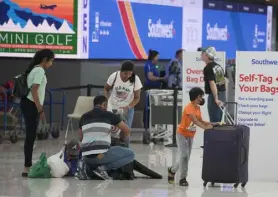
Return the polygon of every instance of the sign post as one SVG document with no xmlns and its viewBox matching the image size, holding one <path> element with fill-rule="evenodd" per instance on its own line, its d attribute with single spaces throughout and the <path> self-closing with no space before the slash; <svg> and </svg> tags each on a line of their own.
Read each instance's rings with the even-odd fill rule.
<svg viewBox="0 0 278 197">
<path fill-rule="evenodd" d="M 205 66 L 205 64 L 201 59 L 201 52 L 184 52 L 183 59 L 183 106 L 187 105 L 190 101 L 189 96 L 189 92 L 191 88 L 196 87 L 200 87 L 200 88 L 204 89 L 204 81 L 203 70 Z M 200 128 L 198 128 L 197 131 L 193 145 L 193 148 L 198 148 L 203 145 L 203 130 Z M 225 52 L 217 52 L 217 54 L 215 60 L 217 63 L 225 69 Z M 201 106 L 202 114 L 202 118 L 205 120 L 209 121 L 209 118 L 207 109 L 207 105 L 205 104 L 202 108 Z M 207 101 L 207 96 L 205 98 Z"/>
<path fill-rule="evenodd" d="M 236 57 L 236 74 L 235 97 L 236 102 L 238 102 L 238 123 L 249 126 L 251 131 L 250 138 L 250 150 L 249 163 L 250 179 L 264 181 L 277 181 L 278 177 L 278 172 L 277 165 L 278 167 L 277 146 L 278 132 L 277 128 L 278 108 L 277 109 L 278 101 L 278 52 L 237 52 Z"/>
</svg>

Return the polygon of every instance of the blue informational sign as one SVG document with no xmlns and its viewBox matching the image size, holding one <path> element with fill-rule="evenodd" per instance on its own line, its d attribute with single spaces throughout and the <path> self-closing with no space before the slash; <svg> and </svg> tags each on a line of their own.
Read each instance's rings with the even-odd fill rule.
<svg viewBox="0 0 278 197">
<path fill-rule="evenodd" d="M 202 44 L 204 47 L 209 46 L 213 46 L 219 51 L 226 51 L 227 58 L 235 58 L 236 51 L 266 51 L 267 15 L 267 6 L 249 5 L 237 4 L 233 3 L 229 3 L 221 1 L 214 1 L 204 0 L 203 27 Z"/>
<path fill-rule="evenodd" d="M 146 59 L 149 49 L 159 50 L 161 59 L 168 59 L 173 57 L 176 51 L 182 47 L 182 7 L 136 3 L 132 3 L 127 1 L 105 0 L 90 0 L 90 7 L 89 42 L 89 59 Z"/>
</svg>

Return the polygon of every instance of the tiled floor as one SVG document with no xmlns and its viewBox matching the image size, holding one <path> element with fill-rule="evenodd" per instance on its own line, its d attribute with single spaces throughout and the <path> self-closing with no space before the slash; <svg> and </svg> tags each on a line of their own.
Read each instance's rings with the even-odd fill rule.
<svg viewBox="0 0 278 197">
<path fill-rule="evenodd" d="M 53 197 L 94 197 L 98 196 L 121 197 L 164 197 L 168 196 L 177 197 L 250 197 L 278 197 L 278 182 L 254 182 L 250 181 L 246 186 L 246 190 L 242 190 L 241 188 L 235 189 L 230 185 L 219 185 L 213 188 L 211 187 L 204 189 L 202 185 L 201 174 L 201 168 L 202 154 L 201 150 L 193 150 L 190 165 L 190 170 L 188 179 L 190 184 L 189 188 L 184 188 L 177 186 L 169 185 L 166 180 L 167 176 L 166 169 L 172 162 L 176 160 L 177 152 L 176 148 L 169 149 L 162 146 L 155 146 L 152 148 L 146 145 L 135 144 L 131 147 L 135 150 L 137 160 L 142 162 L 150 167 L 164 176 L 164 180 L 151 180 L 142 178 L 132 181 L 113 181 L 109 182 L 91 181 L 79 181 L 72 178 L 62 179 L 24 179 L 20 177 L 23 161 L 23 142 L 21 141 L 16 144 L 12 145 L 7 142 L 0 145 L 0 196 L 22 196 L 27 197 L 31 196 L 38 197 L 42 196 Z M 35 149 L 35 158 L 38 158 L 41 152 L 46 151 L 49 156 L 59 151 L 62 141 L 52 140 L 37 142 Z"/>
</svg>

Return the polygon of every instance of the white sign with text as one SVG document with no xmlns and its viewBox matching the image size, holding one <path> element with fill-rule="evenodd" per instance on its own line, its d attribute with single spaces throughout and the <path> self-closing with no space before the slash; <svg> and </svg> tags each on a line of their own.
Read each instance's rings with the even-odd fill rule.
<svg viewBox="0 0 278 197">
<path fill-rule="evenodd" d="M 278 52 L 251 52 L 237 52 L 236 57 L 236 74 L 235 95 L 235 99 L 238 104 L 238 123 L 249 126 L 251 131 L 250 135 L 249 164 L 250 177 L 252 180 L 269 181 L 278 181 L 278 159 L 277 155 L 278 135 L 277 125 L 278 109 L 277 107 L 278 103 Z"/>
<path fill-rule="evenodd" d="M 183 106 L 187 105 L 190 101 L 189 96 L 189 90 L 194 87 L 199 87 L 203 89 L 204 89 L 204 81 L 203 70 L 205 66 L 205 64 L 201 59 L 201 52 L 184 52 L 183 57 Z M 203 130 L 200 128 L 198 128 L 193 145 L 194 148 L 198 148 L 203 145 Z M 226 60 L 225 59 L 226 55 L 225 52 L 217 52 L 217 56 L 216 56 L 215 60 L 225 71 L 225 64 Z M 202 118 L 207 121 L 209 121 L 209 118 L 207 108 L 207 104 L 205 104 L 205 105 L 201 107 L 202 111 Z M 207 100 L 207 95 L 205 98 L 206 102 Z"/>
<path fill-rule="evenodd" d="M 182 42 L 182 48 L 186 50 L 187 51 L 196 51 L 198 47 L 202 46 L 202 30 L 203 10 L 203 0 L 190 0 L 188 1 L 182 1 L 184 2 L 183 9 L 183 21 Z"/>
</svg>

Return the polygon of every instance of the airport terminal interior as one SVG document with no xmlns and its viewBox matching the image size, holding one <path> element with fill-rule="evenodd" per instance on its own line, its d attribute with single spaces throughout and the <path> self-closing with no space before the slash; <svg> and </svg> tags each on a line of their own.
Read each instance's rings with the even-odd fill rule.
<svg viewBox="0 0 278 197">
<path fill-rule="evenodd" d="M 0 0 L 0 197 L 201 197 L 278 197 L 278 176 L 277 123 L 278 111 L 277 106 L 278 58 L 278 19 L 278 0 Z M 99 138 L 99 125 L 110 125 L 105 137 L 112 138 L 124 135 L 118 125 L 111 124 L 120 118 L 126 123 L 123 129 L 130 128 L 130 148 L 134 153 L 134 159 L 116 169 L 111 170 L 114 174 L 109 174 L 110 178 L 104 178 L 105 165 L 95 164 L 90 167 L 84 165 L 84 152 L 94 152 L 91 159 L 102 159 L 111 148 L 103 138 L 103 132 Z M 82 115 L 93 109 L 94 98 L 101 95 L 108 97 L 108 106 L 117 118 L 102 122 L 97 118 L 84 126 L 80 121 Z M 29 170 L 25 140 L 32 129 L 32 123 L 38 125 L 33 150 L 33 165 Z M 176 172 L 174 184 L 171 180 L 173 173 L 173 166 L 181 158 L 189 160 L 187 177 L 180 178 L 181 168 Z M 151 170 L 163 177 L 155 179 L 138 172 L 138 168 Z M 48 159 L 56 157 L 57 166 L 49 163 L 41 157 L 44 153 Z M 213 61 L 213 81 L 206 70 Z M 91 148 L 97 144 L 106 152 L 95 152 L 87 147 Z M 81 180 L 80 175 L 85 170 L 87 178 L 90 171 L 90 180 Z M 214 100 L 214 91 L 211 85 L 212 80 L 219 98 Z M 61 175 L 54 175 L 54 170 L 59 164 Z M 135 170 L 135 160 L 143 164 Z M 192 105 L 196 108 L 189 113 L 186 109 Z M 113 180 L 112 175 L 120 177 L 126 180 Z M 190 95 L 192 89 L 199 91 L 197 95 Z M 218 92 L 224 92 L 225 102 Z M 221 117 L 213 119 L 220 110 Z M 120 100 L 111 101 L 111 95 Z M 132 103 L 139 98 L 138 103 L 133 107 Z M 29 116 L 35 110 L 35 119 Z M 181 166 L 185 169 L 184 161 L 180 160 Z M 225 101 L 230 101 L 231 106 L 226 106 Z M 46 91 L 40 91 L 44 83 Z M 76 143 L 72 146 L 69 145 L 72 140 Z M 135 177 L 132 181 L 126 175 Z M 217 108 L 212 113 L 212 105 Z M 21 74 L 28 71 L 27 77 Z M 127 171 L 132 164 L 134 169 Z M 110 98 L 106 93 L 111 90 Z M 33 68 L 26 71 L 28 65 Z M 40 73 L 33 72 L 36 68 Z M 126 106 L 121 104 L 129 101 Z M 31 72 L 34 76 L 29 79 Z M 203 119 L 199 118 L 199 111 Z M 62 167 L 67 169 L 64 173 Z"/>
</svg>

